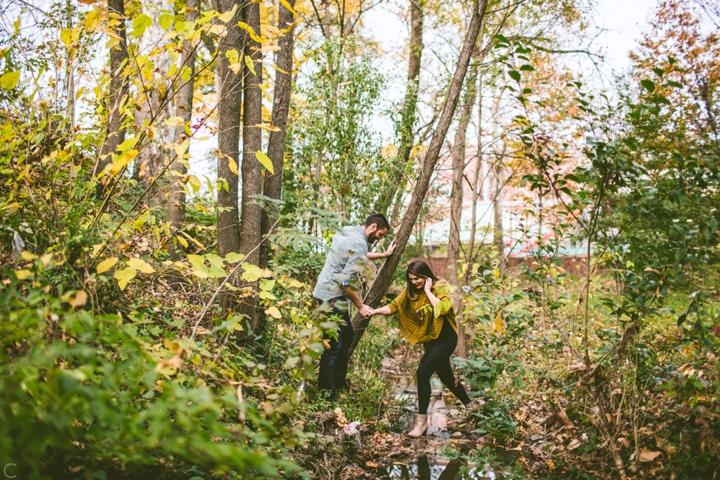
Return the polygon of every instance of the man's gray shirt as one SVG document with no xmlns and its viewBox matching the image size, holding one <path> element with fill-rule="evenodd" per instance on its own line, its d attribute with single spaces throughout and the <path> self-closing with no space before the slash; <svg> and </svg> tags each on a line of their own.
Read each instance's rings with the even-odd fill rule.
<svg viewBox="0 0 720 480">
<path fill-rule="evenodd" d="M 347 286 L 357 277 L 358 272 L 364 268 L 363 264 L 368 250 L 368 243 L 366 235 L 361 226 L 347 226 L 335 234 L 323 268 L 313 292 L 313 296 L 323 301 L 327 301 L 345 294 L 340 285 Z"/>
</svg>

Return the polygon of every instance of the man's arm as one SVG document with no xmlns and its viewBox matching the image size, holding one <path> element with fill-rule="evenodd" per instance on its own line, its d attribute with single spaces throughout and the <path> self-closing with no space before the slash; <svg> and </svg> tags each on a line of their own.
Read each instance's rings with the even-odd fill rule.
<svg viewBox="0 0 720 480">
<path fill-rule="evenodd" d="M 372 260 L 390 257 L 394 251 L 395 246 L 393 240 L 386 251 L 387 252 L 368 252 L 366 255 L 368 259 Z"/>
<path fill-rule="evenodd" d="M 351 300 L 359 310 L 360 314 L 366 317 L 369 316 L 372 311 L 372 308 L 368 306 L 363 304 L 361 299 L 355 290 L 351 287 L 342 285 L 341 288 L 343 289 L 345 297 Z"/>
</svg>

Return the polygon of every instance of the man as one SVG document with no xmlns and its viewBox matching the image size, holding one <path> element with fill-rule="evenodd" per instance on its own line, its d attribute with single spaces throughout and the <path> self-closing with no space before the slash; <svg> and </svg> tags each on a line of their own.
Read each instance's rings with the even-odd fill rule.
<svg viewBox="0 0 720 480">
<path fill-rule="evenodd" d="M 331 247 L 312 295 L 320 301 L 322 311 L 342 317 L 336 339 L 326 334 L 324 338 L 330 342 L 321 356 L 319 376 L 319 388 L 328 391 L 330 401 L 336 401 L 338 389 L 348 388 L 346 377 L 349 358 L 348 352 L 354 338 L 354 334 L 349 313 L 349 301 L 355 305 L 361 315 L 366 316 L 372 311 L 371 307 L 364 305 L 354 286 L 357 275 L 363 268 L 362 262 L 366 259 L 379 259 L 391 256 L 395 248 L 392 242 L 385 253 L 368 253 L 369 246 L 376 241 L 382 239 L 389 232 L 389 223 L 383 214 L 373 214 L 366 219 L 364 225 L 345 227 L 333 237 Z"/>
</svg>

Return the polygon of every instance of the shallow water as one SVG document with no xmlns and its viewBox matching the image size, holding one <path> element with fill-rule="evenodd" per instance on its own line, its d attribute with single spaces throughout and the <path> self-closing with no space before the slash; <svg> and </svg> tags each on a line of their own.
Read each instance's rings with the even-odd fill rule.
<svg viewBox="0 0 720 480">
<path fill-rule="evenodd" d="M 451 460 L 441 457 L 436 457 L 420 456 L 415 462 L 400 463 L 387 467 L 379 478 L 383 480 L 462 480 L 461 472 L 462 464 L 459 460 Z M 476 467 L 467 472 L 464 478 L 477 479 L 488 479 L 495 480 L 496 476 L 492 470 L 479 468 Z"/>
</svg>

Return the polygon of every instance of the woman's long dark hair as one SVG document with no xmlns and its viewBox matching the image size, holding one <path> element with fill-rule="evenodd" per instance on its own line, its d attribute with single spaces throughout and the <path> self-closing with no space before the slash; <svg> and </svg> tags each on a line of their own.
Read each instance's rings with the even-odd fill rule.
<svg viewBox="0 0 720 480">
<path fill-rule="evenodd" d="M 408 299 L 416 299 L 421 290 L 416 289 L 410 280 L 409 275 L 412 274 L 418 277 L 425 278 L 429 278 L 433 280 L 434 285 L 438 278 L 427 263 L 422 260 L 415 260 L 408 265 L 406 272 L 406 276 Z"/>
</svg>

